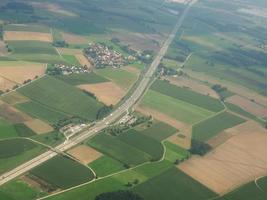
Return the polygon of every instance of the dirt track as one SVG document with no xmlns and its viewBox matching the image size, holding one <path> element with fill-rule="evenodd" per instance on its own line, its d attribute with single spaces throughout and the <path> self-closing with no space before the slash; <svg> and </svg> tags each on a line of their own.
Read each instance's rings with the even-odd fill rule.
<svg viewBox="0 0 267 200">
<path fill-rule="evenodd" d="M 232 137 L 228 138 L 226 142 L 222 144 L 204 157 L 194 156 L 189 160 L 179 165 L 179 168 L 186 173 L 215 192 L 222 194 L 230 191 L 254 179 L 267 173 L 267 150 L 266 146 L 267 142 L 267 130 L 262 127 L 254 121 L 249 121 L 247 122 L 225 131 L 232 135 Z"/>
</svg>

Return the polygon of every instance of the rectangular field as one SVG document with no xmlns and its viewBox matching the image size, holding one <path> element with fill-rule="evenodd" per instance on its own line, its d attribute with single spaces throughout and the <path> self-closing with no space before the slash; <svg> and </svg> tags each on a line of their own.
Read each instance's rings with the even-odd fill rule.
<svg viewBox="0 0 267 200">
<path fill-rule="evenodd" d="M 77 86 L 80 88 L 80 89 L 94 94 L 98 100 L 106 105 L 116 105 L 124 96 L 125 95 L 125 91 L 118 86 L 112 82 L 103 82 L 105 83 L 89 84 L 85 84 Z"/>
<path fill-rule="evenodd" d="M 178 87 L 169 83 L 166 81 L 157 80 L 152 86 L 151 89 L 155 91 L 159 92 L 163 94 L 174 98 L 183 101 L 210 111 L 213 112 L 217 112 L 223 110 L 224 108 L 223 106 L 218 99 L 215 99 L 206 95 L 203 95 L 184 88 Z"/>
<path fill-rule="evenodd" d="M 52 42 L 53 40 L 52 35 L 49 33 L 30 32 L 28 31 L 22 32 L 24 31 L 5 31 L 4 34 L 4 41 L 37 41 L 48 42 Z"/>
<path fill-rule="evenodd" d="M 131 73 L 125 70 L 121 69 L 118 69 L 107 68 L 103 69 L 100 69 L 95 71 L 95 73 L 107 79 L 108 79 L 116 84 L 124 90 L 128 90 L 134 83 L 137 79 L 138 78 L 136 74 L 135 73 Z"/>
<path fill-rule="evenodd" d="M 74 87 L 64 82 L 49 76 L 43 78 L 28 85 L 24 87 L 19 89 L 18 92 L 19 92 L 33 101 L 38 103 L 44 105 L 49 108 L 72 116 L 78 116 L 85 119 L 90 120 L 95 120 L 98 110 L 103 106 L 93 98 L 85 94 Z"/>
<path fill-rule="evenodd" d="M 203 121 L 199 123 L 194 125 L 192 131 L 193 140 L 194 139 L 201 141 L 206 141 L 218 134 L 225 129 L 227 129 L 235 126 L 241 123 L 245 122 L 245 120 L 237 116 L 227 112 L 223 112 L 215 116 Z"/>
<path fill-rule="evenodd" d="M 126 132 L 121 134 L 122 135 L 118 136 L 120 140 L 146 153 L 151 156 L 152 160 L 158 160 L 162 158 L 164 151 L 163 145 L 158 141 L 139 132 L 134 130 L 130 130 Z"/>
<path fill-rule="evenodd" d="M 64 189 L 81 184 L 85 182 L 87 182 L 93 179 L 93 173 L 86 167 L 75 161 L 68 158 L 62 156 L 58 156 L 58 157 L 53 158 L 41 165 L 37 167 L 30 171 L 30 173 L 42 179 L 52 185 L 58 187 L 62 189 Z"/>
<path fill-rule="evenodd" d="M 177 129 L 165 123 L 161 122 L 158 122 L 154 124 L 150 127 L 145 129 L 141 131 L 141 133 L 154 139 L 160 141 L 162 141 L 177 132 Z"/>
<path fill-rule="evenodd" d="M 94 170 L 98 177 L 101 177 L 106 176 L 110 174 L 115 173 L 119 171 L 124 170 L 125 168 L 122 163 L 116 160 L 112 159 L 112 158 L 105 155 L 104 155 L 99 158 L 91 163 L 90 164 L 89 166 Z"/>
<path fill-rule="evenodd" d="M 96 136 L 89 141 L 88 144 L 104 154 L 105 154 L 127 165 L 131 166 L 139 164 L 148 161 L 151 157 L 147 154 L 136 148 L 120 140 L 119 138 L 107 135 L 103 133 Z"/>
<path fill-rule="evenodd" d="M 184 101 L 179 100 L 175 98 L 171 97 L 155 91 L 153 90 L 149 90 L 144 97 L 141 103 L 141 107 L 143 105 L 152 109 L 154 109 L 169 116 L 187 124 L 192 124 L 204 119 L 212 115 L 214 113 L 210 111 L 202 108 L 198 106 L 190 104 Z"/>
</svg>

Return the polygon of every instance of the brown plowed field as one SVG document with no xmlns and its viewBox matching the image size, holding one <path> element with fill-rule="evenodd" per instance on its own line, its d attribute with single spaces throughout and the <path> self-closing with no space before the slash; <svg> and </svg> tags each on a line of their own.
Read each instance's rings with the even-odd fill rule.
<svg viewBox="0 0 267 200">
<path fill-rule="evenodd" d="M 85 90 L 94 94 L 97 98 L 100 101 L 107 105 L 114 105 L 118 103 L 122 98 L 125 94 L 125 91 L 113 83 L 111 82 L 103 82 L 105 83 L 89 84 L 79 85 L 78 87 L 83 90 Z"/>
<path fill-rule="evenodd" d="M 102 156 L 102 154 L 94 149 L 88 146 L 82 145 L 80 145 L 68 151 L 68 153 L 85 164 L 88 164 L 92 162 L 101 156 Z"/>
<path fill-rule="evenodd" d="M 35 133 L 39 134 L 43 134 L 51 132 L 54 130 L 53 127 L 52 127 L 48 124 L 38 119 L 34 119 L 30 120 L 23 123 L 35 132 Z"/>
<path fill-rule="evenodd" d="M 53 38 L 51 34 L 49 33 L 30 32 L 22 31 L 5 31 L 4 34 L 4 40 L 7 41 L 35 41 L 52 42 L 53 40 Z"/>
<path fill-rule="evenodd" d="M 227 102 L 234 104 L 251 113 L 257 116 L 261 116 L 260 117 L 267 115 L 267 107 L 262 106 L 243 97 L 236 95 L 235 95 L 226 99 Z"/>
<path fill-rule="evenodd" d="M 9 121 L 13 123 L 20 123 L 31 120 L 32 118 L 26 114 L 7 104 L 1 101 L 0 102 L 0 116 Z"/>
<path fill-rule="evenodd" d="M 232 135 L 232 136 L 211 152 L 202 157 L 198 156 L 194 156 L 189 160 L 179 165 L 179 169 L 180 169 L 190 176 L 206 186 L 215 192 L 223 194 L 232 190 L 248 182 L 253 180 L 257 177 L 264 175 L 267 171 L 267 150 L 266 146 L 267 142 L 267 130 L 262 127 L 257 123 L 253 121 L 249 121 L 225 131 Z"/>
</svg>

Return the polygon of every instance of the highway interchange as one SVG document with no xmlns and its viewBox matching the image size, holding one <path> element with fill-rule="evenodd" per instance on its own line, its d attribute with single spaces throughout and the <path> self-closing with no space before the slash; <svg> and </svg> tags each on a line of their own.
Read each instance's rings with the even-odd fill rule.
<svg viewBox="0 0 267 200">
<path fill-rule="evenodd" d="M 145 91 L 149 85 L 150 81 L 151 81 L 156 70 L 162 59 L 166 53 L 175 36 L 177 32 L 181 26 L 190 8 L 193 4 L 197 2 L 197 0 L 192 0 L 187 6 L 183 12 L 179 17 L 178 21 L 169 36 L 164 43 L 160 50 L 151 64 L 137 87 L 130 97 L 119 107 L 115 110 L 108 116 L 102 120 L 95 123 L 92 127 L 77 135 L 64 142 L 53 149 L 49 150 L 42 154 L 30 160 L 8 172 L 5 173 L 0 176 L 0 186 L 17 177 L 29 171 L 35 167 L 39 165 L 56 156 L 60 152 L 66 151 L 71 148 L 100 132 L 107 127 L 112 123 L 117 121 L 128 109 L 135 105 L 135 104 L 142 96 Z"/>
</svg>

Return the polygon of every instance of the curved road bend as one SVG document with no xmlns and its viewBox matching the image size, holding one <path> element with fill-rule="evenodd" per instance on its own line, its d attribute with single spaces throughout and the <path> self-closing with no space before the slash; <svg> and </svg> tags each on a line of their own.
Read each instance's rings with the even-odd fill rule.
<svg viewBox="0 0 267 200">
<path fill-rule="evenodd" d="M 134 105 L 141 96 L 148 86 L 150 81 L 160 62 L 163 57 L 166 53 L 169 46 L 172 42 L 177 32 L 181 26 L 190 8 L 193 4 L 197 2 L 197 0 L 192 0 L 188 5 L 180 17 L 172 32 L 171 32 L 169 36 L 164 43 L 162 47 L 151 64 L 142 80 L 140 81 L 139 85 L 130 97 L 119 107 L 114 111 L 107 117 L 101 121 L 97 122 L 94 126 L 80 134 L 61 144 L 54 148 L 59 151 L 64 151 L 69 149 L 80 143 L 90 137 L 96 134 L 105 128 L 111 123 L 116 121 L 124 112 Z M 0 186 L 9 181 L 23 174 L 37 166 L 54 157 L 58 154 L 54 151 L 50 150 L 30 160 L 8 172 L 5 173 L 0 176 Z"/>
</svg>

